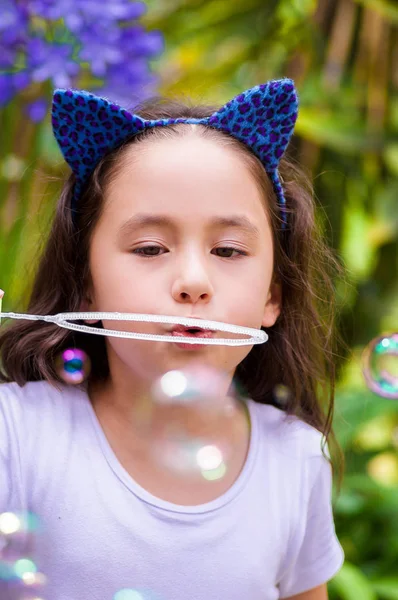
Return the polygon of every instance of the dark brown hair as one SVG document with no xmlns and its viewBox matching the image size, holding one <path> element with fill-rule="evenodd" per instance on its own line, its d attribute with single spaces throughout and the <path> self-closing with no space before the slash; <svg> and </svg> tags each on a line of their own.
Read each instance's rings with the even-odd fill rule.
<svg viewBox="0 0 398 600">
<path fill-rule="evenodd" d="M 289 414 L 294 414 L 323 433 L 323 449 L 328 442 L 334 472 L 338 463 L 340 489 L 344 457 L 335 437 L 332 426 L 334 405 L 333 316 L 333 271 L 338 265 L 323 241 L 315 220 L 311 186 L 298 167 L 284 156 L 279 168 L 286 196 L 288 227 L 282 231 L 277 202 L 272 186 L 263 166 L 250 149 L 228 134 L 201 125 L 194 128 L 179 124 L 145 130 L 103 158 L 96 167 L 79 201 L 77 218 L 74 226 L 71 214 L 71 198 L 75 176 L 69 176 L 59 199 L 48 240 L 39 263 L 27 311 L 33 314 L 52 314 L 69 311 L 79 311 L 90 282 L 88 255 L 91 236 L 102 210 L 105 188 L 123 165 L 122 159 L 131 145 L 150 138 L 200 135 L 235 149 L 250 170 L 263 194 L 273 232 L 275 257 L 274 276 L 282 285 L 282 312 L 275 325 L 268 329 L 269 341 L 265 344 L 255 345 L 236 369 L 235 380 L 238 387 L 257 402 L 277 405 Z M 0 382 L 17 382 L 21 387 L 28 381 L 47 380 L 56 384 L 61 381 L 55 369 L 55 359 L 63 348 L 75 346 L 85 350 L 92 359 L 91 381 L 107 380 L 109 372 L 104 338 L 69 331 L 47 322 L 15 321 L 0 331 Z M 217 108 L 208 106 L 194 107 L 175 101 L 153 98 L 134 110 L 145 119 L 189 117 L 200 118 L 211 115 Z M 275 392 L 281 385 L 290 390 L 282 408 Z"/>
</svg>

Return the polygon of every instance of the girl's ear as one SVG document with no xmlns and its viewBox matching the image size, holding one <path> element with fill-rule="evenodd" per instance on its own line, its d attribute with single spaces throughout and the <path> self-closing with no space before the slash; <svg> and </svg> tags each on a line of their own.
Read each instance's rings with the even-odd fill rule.
<svg viewBox="0 0 398 600">
<path fill-rule="evenodd" d="M 282 288 L 281 284 L 276 282 L 272 282 L 269 289 L 268 294 L 267 300 L 264 308 L 264 312 L 262 322 L 262 327 L 270 327 L 274 325 L 278 318 L 280 314 L 282 305 Z"/>
</svg>

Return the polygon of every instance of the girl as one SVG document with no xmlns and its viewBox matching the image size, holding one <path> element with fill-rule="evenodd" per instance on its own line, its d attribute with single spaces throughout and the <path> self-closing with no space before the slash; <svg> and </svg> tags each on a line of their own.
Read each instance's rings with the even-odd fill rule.
<svg viewBox="0 0 398 600">
<path fill-rule="evenodd" d="M 332 470 L 326 443 L 332 435 L 333 369 L 330 346 L 332 289 L 324 272 L 330 257 L 315 229 L 311 191 L 300 181 L 299 172 L 284 156 L 297 117 L 297 98 L 292 80 L 281 79 L 247 90 L 218 110 L 207 106 L 189 107 L 174 101 L 151 100 L 131 113 L 102 98 L 81 91 L 59 90 L 54 95 L 52 128 L 72 172 L 62 192 L 33 287 L 28 312 L 42 315 L 68 311 L 112 311 L 209 319 L 268 331 L 269 342 L 257 346 L 193 345 L 94 336 L 60 329 L 50 322 L 15 321 L 1 332 L 0 441 L 0 511 L 36 513 L 45 528 L 35 547 L 38 567 L 48 578 L 48 598 L 55 600 L 221 600 L 327 599 L 326 582 L 340 570 L 345 556 L 335 534 L 331 503 Z M 137 411 L 147 400 L 151 382 L 164 372 L 189 366 L 193 361 L 214 367 L 226 375 L 225 395 L 233 381 L 246 395 L 234 417 L 238 432 L 225 476 L 210 483 L 194 473 L 185 478 L 157 463 L 151 450 L 155 436 L 141 431 Z M 65 385 L 57 374 L 55 359 L 63 349 L 74 346 L 87 351 L 93 366 L 88 380 L 78 387 Z M 158 334 L 166 331 L 165 325 L 140 323 L 133 330 Z M 218 427 L 219 443 L 231 443 L 229 428 Z M 155 419 L 168 419 L 165 407 L 151 407 Z M 278 389 L 289 390 L 282 403 Z"/>
</svg>

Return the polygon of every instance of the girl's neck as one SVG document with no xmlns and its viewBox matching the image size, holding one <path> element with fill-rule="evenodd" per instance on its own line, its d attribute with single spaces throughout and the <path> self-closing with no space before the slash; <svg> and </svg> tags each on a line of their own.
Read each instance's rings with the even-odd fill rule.
<svg viewBox="0 0 398 600">
<path fill-rule="evenodd" d="M 228 428 L 223 422 L 218 429 L 213 427 L 211 442 L 222 451 L 225 473 L 221 476 L 209 482 L 202 474 L 200 468 L 192 464 L 189 471 L 175 470 L 174 460 L 179 453 L 159 452 L 163 447 L 156 438 L 157 434 L 164 435 L 168 411 L 156 412 L 149 425 L 140 427 L 139 418 L 145 418 L 145 411 L 138 417 L 140 404 L 136 398 L 122 399 L 112 396 L 113 389 L 104 387 L 100 389 L 90 386 L 89 395 L 100 424 L 111 448 L 119 462 L 135 483 L 159 499 L 181 505 L 194 506 L 210 502 L 224 494 L 236 481 L 244 466 L 248 454 L 250 442 L 250 419 L 247 406 L 241 403 Z M 200 434 L 198 420 L 185 418 L 185 424 L 192 429 L 188 433 L 192 435 L 191 441 Z M 125 408 L 130 401 L 130 410 Z M 176 415 L 173 413 L 173 421 L 176 422 Z M 146 405 L 142 400 L 141 409 Z M 165 457 L 169 458 L 164 462 Z"/>
<path fill-rule="evenodd" d="M 223 443 L 230 444 L 232 440 L 237 435 L 248 433 L 251 425 L 246 406 L 238 401 L 233 401 L 233 411 L 232 416 L 227 410 L 224 414 L 222 409 L 208 411 L 207 407 L 201 408 L 200 401 L 192 408 L 182 405 L 167 405 L 156 403 L 151 396 L 150 386 L 140 386 L 138 394 L 136 385 L 133 392 L 131 386 L 121 385 L 115 385 L 111 378 L 107 381 L 97 384 L 89 382 L 88 387 L 88 396 L 99 421 L 104 431 L 123 440 L 123 445 L 133 451 L 143 451 L 151 446 L 154 440 L 164 435 L 165 427 L 178 427 L 187 437 L 208 439 L 208 443 Z M 224 395 L 228 394 L 227 388 Z"/>
<path fill-rule="evenodd" d="M 183 411 L 180 406 L 180 413 L 173 411 L 177 407 L 157 406 L 147 398 L 137 397 L 130 394 L 128 398 L 117 397 L 115 388 L 109 385 L 101 387 L 89 386 L 88 393 L 98 420 L 111 448 L 119 462 L 136 483 L 157 498 L 180 505 L 195 505 L 207 503 L 223 495 L 234 483 L 243 469 L 248 454 L 250 442 L 250 419 L 247 404 L 237 403 L 232 419 L 219 419 L 216 427 L 211 418 L 209 423 Z M 174 463 L 180 452 L 174 445 L 171 455 L 169 445 L 164 446 L 164 437 L 176 423 L 184 426 L 187 437 L 183 443 L 186 448 L 193 447 L 192 442 L 202 439 L 205 432 L 205 445 L 210 444 L 221 450 L 225 473 L 220 478 L 210 482 L 204 478 L 198 465 L 191 464 L 188 471 L 180 471 Z"/>
</svg>

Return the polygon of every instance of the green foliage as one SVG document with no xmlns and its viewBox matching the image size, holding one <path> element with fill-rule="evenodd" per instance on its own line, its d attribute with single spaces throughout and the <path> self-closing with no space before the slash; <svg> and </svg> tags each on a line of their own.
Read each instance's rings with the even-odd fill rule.
<svg viewBox="0 0 398 600">
<path fill-rule="evenodd" d="M 396 2 L 388 0 L 355 0 L 362 4 L 371 8 L 380 13 L 394 23 L 398 23 L 398 8 Z"/>
<path fill-rule="evenodd" d="M 353 358 L 346 366 L 341 378 L 337 395 L 334 425 L 337 437 L 344 451 L 346 459 L 346 471 L 341 492 L 335 499 L 334 508 L 336 531 L 345 552 L 346 563 L 329 585 L 330 600 L 348 600 L 356 598 L 391 599 L 396 598 L 398 592 L 397 581 L 394 577 L 398 555 L 398 521 L 396 517 L 398 502 L 398 412 L 394 401 L 379 398 L 367 389 L 362 381 L 358 358 Z"/>
<path fill-rule="evenodd" d="M 346 561 L 343 567 L 334 579 L 331 585 L 330 585 L 332 593 L 336 592 L 344 600 L 357 600 L 361 597 L 361 600 L 377 600 L 377 597 L 367 579 L 358 568 Z"/>
</svg>

